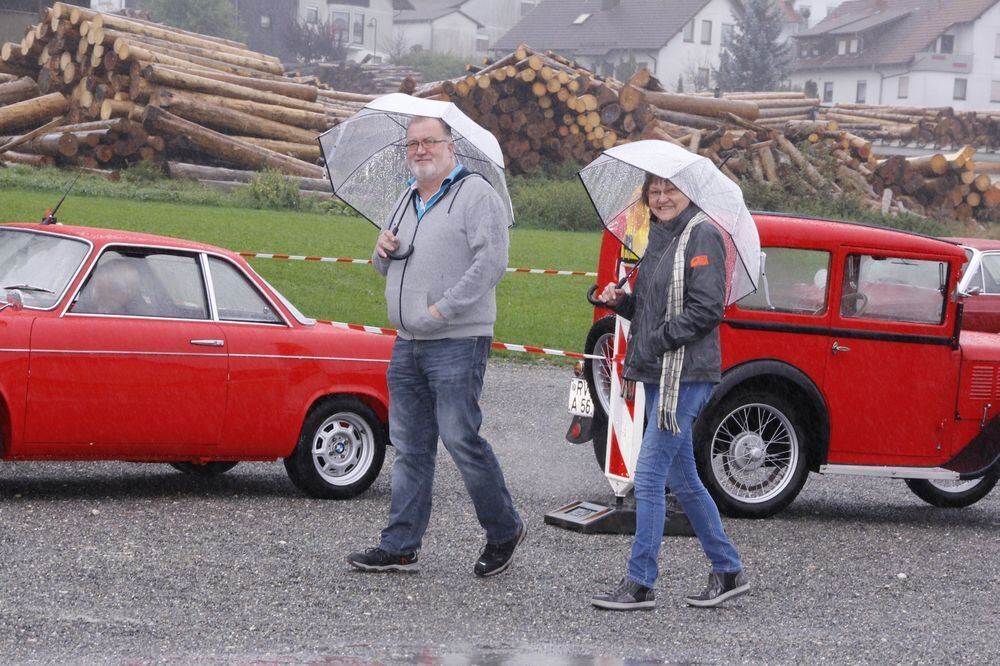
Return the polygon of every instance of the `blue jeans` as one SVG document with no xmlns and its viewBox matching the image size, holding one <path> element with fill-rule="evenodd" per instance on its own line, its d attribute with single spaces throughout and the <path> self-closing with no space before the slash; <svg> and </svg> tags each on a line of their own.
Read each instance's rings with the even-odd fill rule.
<svg viewBox="0 0 1000 666">
<path fill-rule="evenodd" d="M 678 421 L 682 430 L 679 436 L 656 428 L 656 412 L 659 396 L 659 384 L 644 383 L 647 427 L 642 442 L 635 471 L 636 531 L 627 571 L 629 579 L 643 586 L 653 588 L 658 574 L 657 562 L 666 516 L 665 488 L 669 489 L 679 500 L 715 572 L 730 573 L 742 570 L 742 565 L 738 553 L 725 534 L 718 509 L 699 477 L 695 465 L 692 438 L 693 424 L 711 394 L 713 386 L 707 382 L 681 382 L 678 403 Z"/>
<path fill-rule="evenodd" d="M 514 539 L 522 525 L 521 520 L 514 507 L 499 464 L 488 442 L 479 435 L 482 419 L 479 402 L 491 340 L 488 336 L 435 340 L 396 340 L 388 370 L 388 384 L 390 396 L 389 434 L 396 451 L 391 478 L 391 505 L 388 525 L 382 532 L 379 547 L 393 555 L 419 550 L 431 514 L 433 481 L 439 435 L 454 460 L 472 500 L 478 520 L 485 530 L 488 543 L 497 544 Z"/>
</svg>

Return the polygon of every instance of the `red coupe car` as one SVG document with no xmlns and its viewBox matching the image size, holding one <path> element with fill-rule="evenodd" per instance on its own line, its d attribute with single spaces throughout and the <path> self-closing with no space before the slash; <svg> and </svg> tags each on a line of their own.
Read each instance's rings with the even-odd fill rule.
<svg viewBox="0 0 1000 666">
<path fill-rule="evenodd" d="M 137 233 L 49 224 L 1 224 L 0 229 L 0 439 L 3 460 L 119 460 L 169 463 L 185 473 L 221 474 L 241 461 L 282 459 L 293 483 L 304 492 L 317 498 L 349 498 L 367 489 L 381 471 L 388 439 L 386 370 L 392 338 L 320 325 L 305 317 L 235 253 L 203 244 Z"/>
</svg>

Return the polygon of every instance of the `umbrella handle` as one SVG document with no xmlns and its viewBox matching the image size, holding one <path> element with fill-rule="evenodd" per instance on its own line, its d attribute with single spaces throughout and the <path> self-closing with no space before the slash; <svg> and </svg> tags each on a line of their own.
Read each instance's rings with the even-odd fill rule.
<svg viewBox="0 0 1000 666">
<path fill-rule="evenodd" d="M 588 302 L 595 306 L 609 308 L 611 306 L 593 297 L 594 293 L 599 289 L 600 285 L 594 284 L 588 289 L 587 296 Z M 631 272 L 616 283 L 616 287 L 623 288 L 631 275 Z"/>
<path fill-rule="evenodd" d="M 414 246 L 411 244 L 405 251 L 396 253 L 390 252 L 386 253 L 387 257 L 392 260 L 403 260 L 407 258 L 412 254 L 414 250 Z"/>
</svg>

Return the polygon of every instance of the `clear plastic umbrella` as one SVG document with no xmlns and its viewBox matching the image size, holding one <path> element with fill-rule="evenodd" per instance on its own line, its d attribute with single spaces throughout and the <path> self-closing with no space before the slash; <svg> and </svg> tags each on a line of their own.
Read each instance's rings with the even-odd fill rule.
<svg viewBox="0 0 1000 666">
<path fill-rule="evenodd" d="M 333 192 L 377 227 L 382 227 L 398 202 L 410 174 L 406 161 L 405 143 L 407 126 L 412 118 L 419 116 L 441 118 L 452 130 L 456 157 L 466 168 L 483 176 L 501 196 L 508 210 L 509 222 L 513 225 L 513 211 L 504 173 L 503 156 L 497 139 L 487 130 L 475 123 L 452 103 L 418 98 L 399 93 L 382 96 L 367 104 L 361 111 L 322 134 L 319 138 Z"/>
<path fill-rule="evenodd" d="M 642 256 L 648 231 L 648 211 L 640 200 L 641 188 L 647 173 L 652 173 L 671 182 L 709 217 L 723 233 L 727 245 L 728 303 L 732 303 L 756 289 L 760 262 L 760 241 L 755 223 L 744 201 L 741 190 L 709 160 L 672 143 L 656 140 L 643 140 L 610 148 L 578 173 L 605 227 L 635 256 Z"/>
</svg>

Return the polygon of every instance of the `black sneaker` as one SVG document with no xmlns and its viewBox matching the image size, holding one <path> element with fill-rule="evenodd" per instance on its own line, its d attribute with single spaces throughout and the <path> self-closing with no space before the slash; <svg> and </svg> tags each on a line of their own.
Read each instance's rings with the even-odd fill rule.
<svg viewBox="0 0 1000 666">
<path fill-rule="evenodd" d="M 515 550 L 526 537 L 527 533 L 527 526 L 523 524 L 518 533 L 513 539 L 497 545 L 487 544 L 477 561 L 474 568 L 475 575 L 482 577 L 488 577 L 501 573 L 508 568 L 512 561 Z"/>
<path fill-rule="evenodd" d="M 651 610 L 655 608 L 655 590 L 645 587 L 625 577 L 614 590 L 608 593 L 592 597 L 591 602 L 596 607 L 609 610 Z"/>
<path fill-rule="evenodd" d="M 690 605 L 700 607 L 715 607 L 730 599 L 748 592 L 750 587 L 748 577 L 742 570 L 734 573 L 710 573 L 707 586 L 700 594 L 685 596 L 685 601 Z"/>
<path fill-rule="evenodd" d="M 353 553 L 347 557 L 347 562 L 353 567 L 366 572 L 399 572 L 414 573 L 419 571 L 418 556 L 416 552 L 400 554 L 392 554 L 380 548 L 376 547 L 367 550 L 363 553 Z"/>
</svg>

